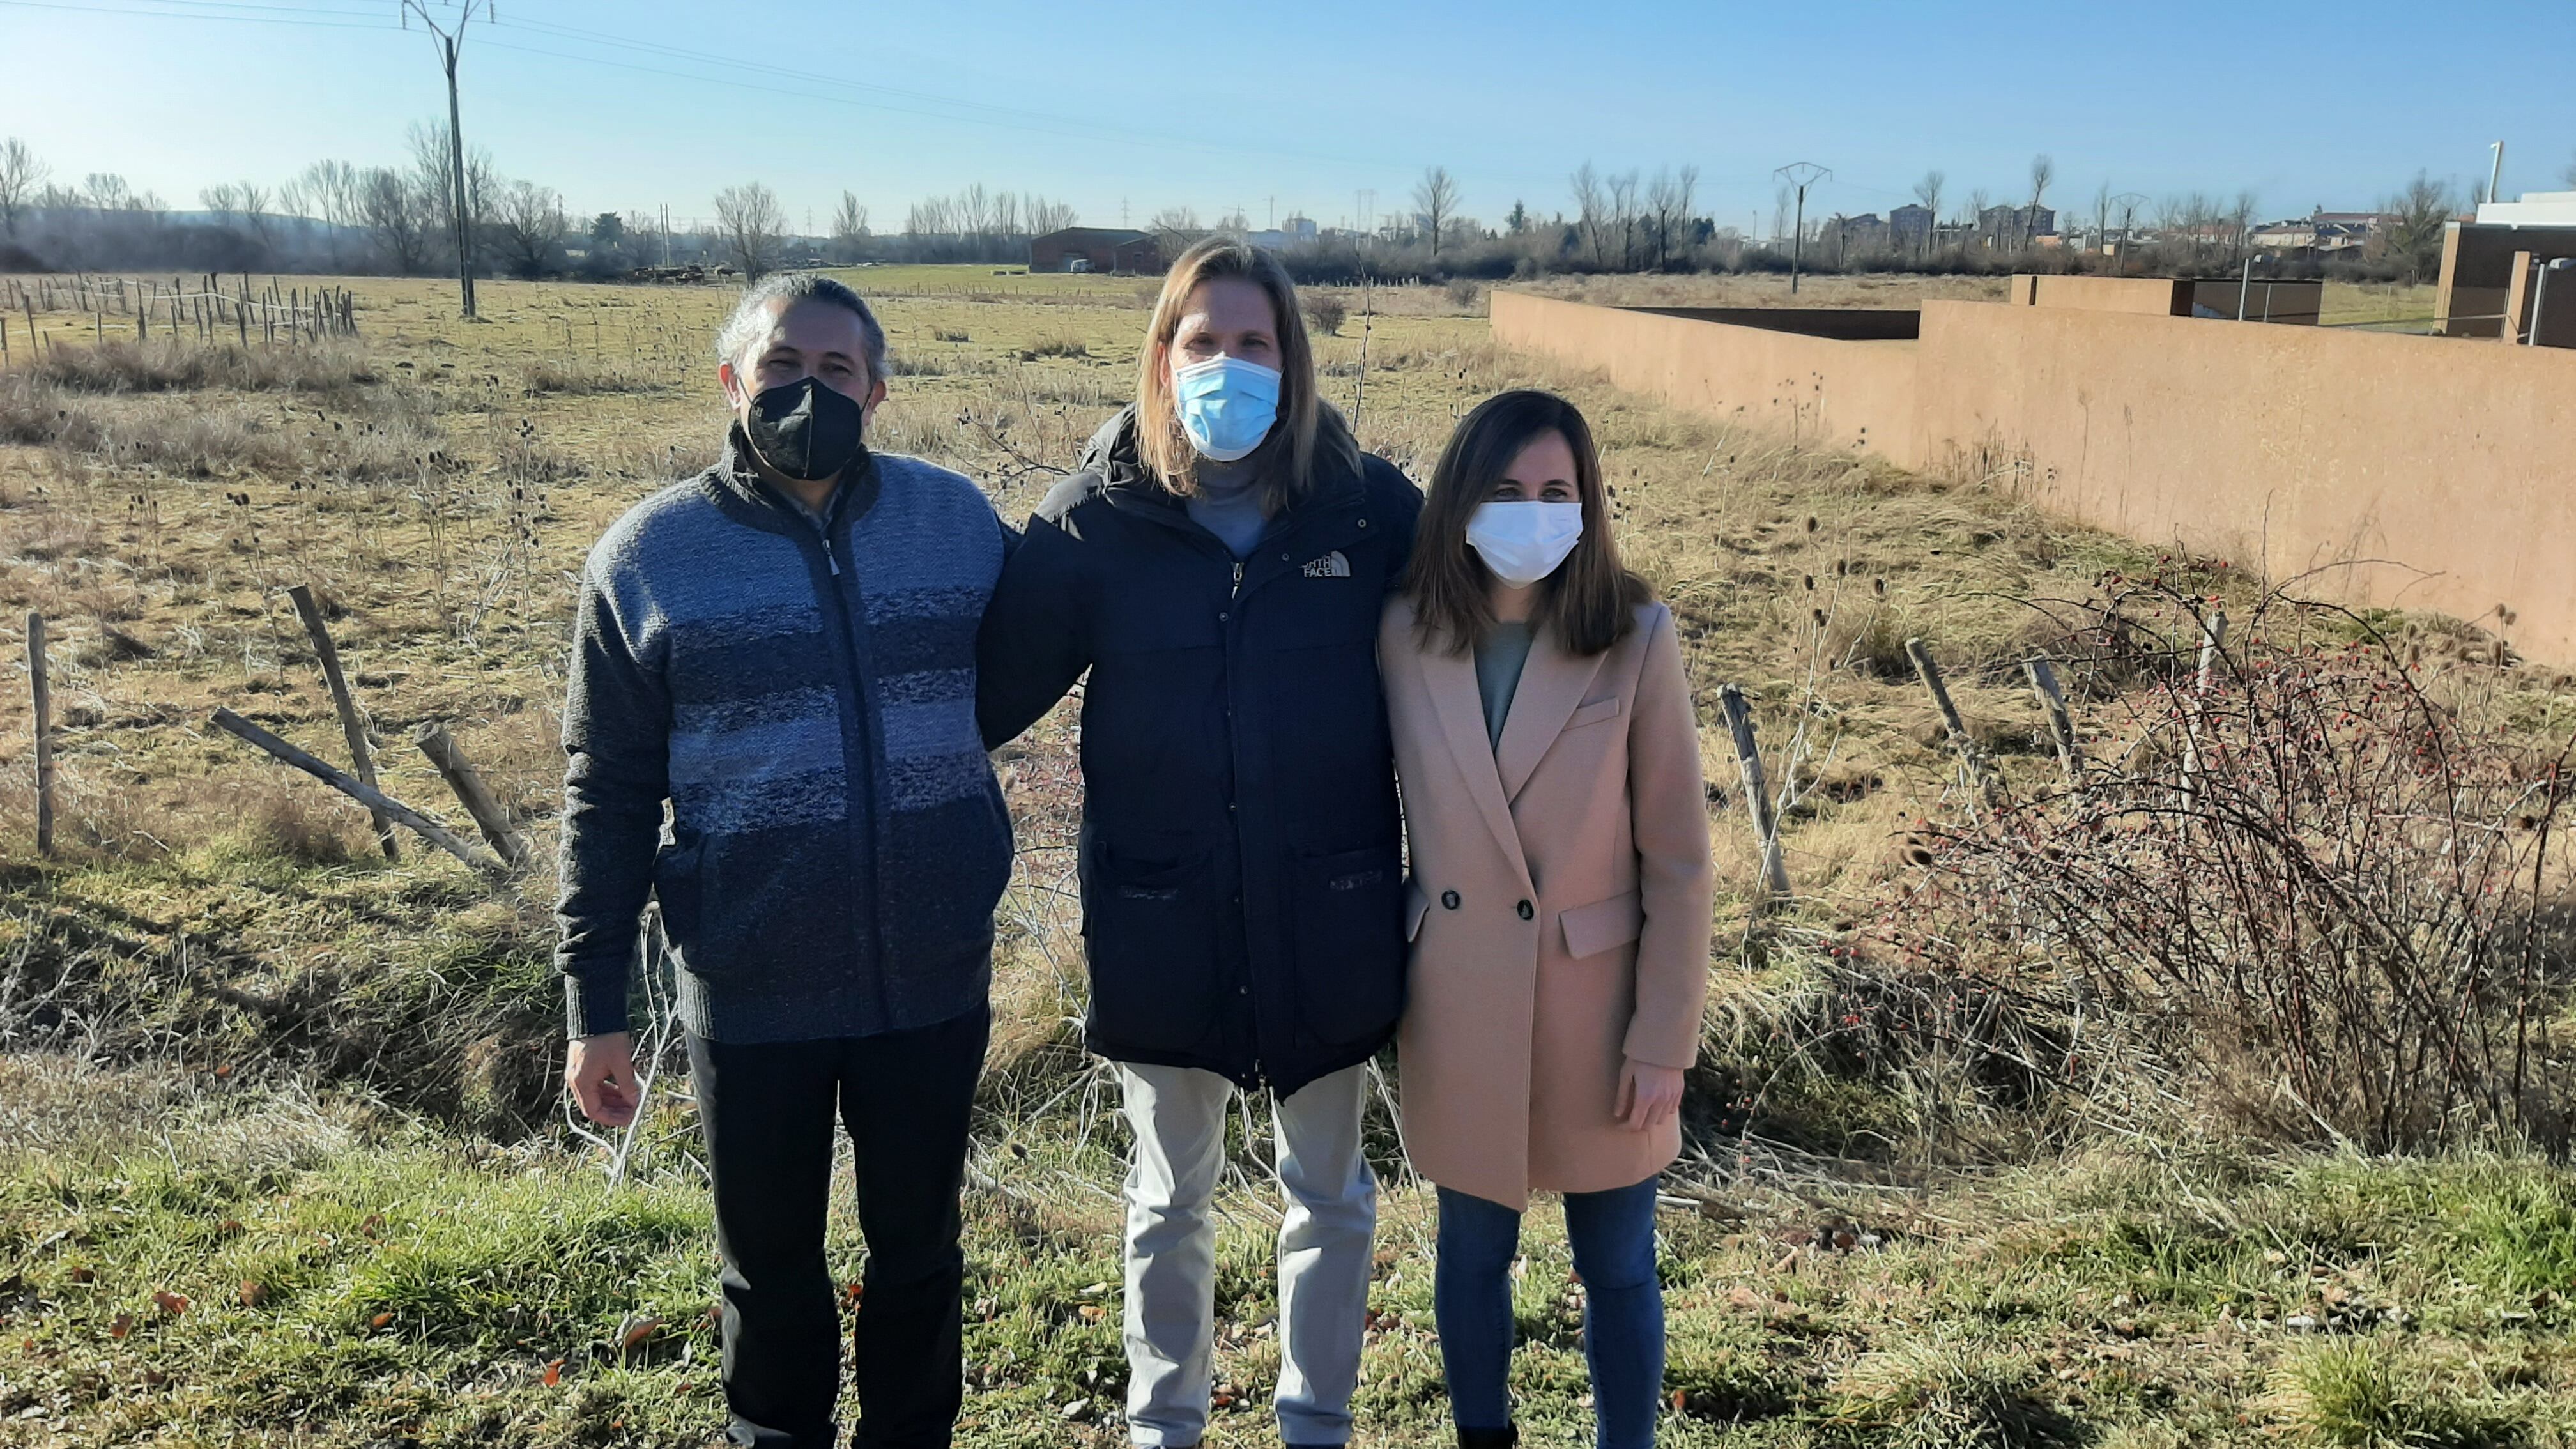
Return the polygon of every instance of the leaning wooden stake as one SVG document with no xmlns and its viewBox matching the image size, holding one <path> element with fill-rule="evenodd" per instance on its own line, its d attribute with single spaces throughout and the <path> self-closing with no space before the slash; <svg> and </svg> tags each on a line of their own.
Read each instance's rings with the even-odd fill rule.
<svg viewBox="0 0 2576 1449">
<path fill-rule="evenodd" d="M 351 754 L 356 778 L 372 789 L 378 785 L 364 724 L 349 688 L 337 650 L 320 610 L 307 585 L 296 585 L 288 592 L 315 648 Z M 391 820 L 382 812 L 371 813 L 381 849 L 388 860 L 400 860 L 399 848 Z"/>
<path fill-rule="evenodd" d="M 2044 655 L 2035 655 L 2024 661 L 2023 667 L 2046 715 L 2069 785 L 2080 787 L 2083 781 L 2084 760 L 2075 736 L 2069 709 L 2050 660 Z"/>
<path fill-rule="evenodd" d="M 2229 628 L 2229 621 L 2225 612 L 2216 612 L 2203 624 L 2203 638 L 2195 681 L 2194 694 L 2187 707 L 2184 748 L 2183 788 L 2186 801 L 2196 799 L 2200 761 L 2201 714 Z"/>
<path fill-rule="evenodd" d="M 507 877 L 508 866 L 475 848 L 428 817 L 253 724 L 226 708 L 218 708 L 212 718 L 212 724 L 344 793 L 369 808 L 419 833 L 423 838 L 477 870 L 494 877 Z"/>
<path fill-rule="evenodd" d="M 1730 683 L 1722 687 L 1718 698 L 1735 746 L 1745 804 L 1762 854 L 1764 884 L 1771 894 L 1785 896 L 1792 893 L 1764 768 L 1755 739 L 1749 707 L 1740 687 Z"/>
<path fill-rule="evenodd" d="M 523 868 L 528 862 L 528 848 L 511 828 L 508 814 L 490 792 L 442 725 L 427 721 L 414 730 L 412 740 L 439 771 L 487 840 L 509 865 Z"/>
<path fill-rule="evenodd" d="M 1906 652 L 1939 712 L 1953 747 L 1982 793 L 1990 799 L 1999 793 L 1999 784 L 1969 732 L 1947 689 L 1936 661 L 1921 638 L 1909 638 L 1905 644 Z"/>
<path fill-rule="evenodd" d="M 36 849 L 41 856 L 52 856 L 55 814 L 55 773 L 51 735 L 50 696 L 44 619 L 33 611 L 27 616 L 26 632 L 32 699 L 37 801 Z"/>
</svg>

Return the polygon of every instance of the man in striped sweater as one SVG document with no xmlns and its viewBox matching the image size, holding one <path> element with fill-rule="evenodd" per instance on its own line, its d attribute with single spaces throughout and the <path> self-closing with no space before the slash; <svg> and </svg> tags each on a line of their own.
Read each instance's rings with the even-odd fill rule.
<svg viewBox="0 0 2576 1449">
<path fill-rule="evenodd" d="M 558 962 L 566 984 L 569 1087 L 591 1119 L 620 1126 L 637 1111 L 627 1006 L 640 909 L 654 895 L 679 958 L 678 999 L 711 1169 L 722 1286 L 723 1377 L 737 1445 L 830 1446 L 839 1376 L 837 1307 L 822 1247 L 836 1112 L 856 1146 L 858 1215 L 870 1252 L 854 1343 L 860 1446 L 946 1445 L 961 1398 L 959 1194 L 972 1096 L 986 1042 L 993 910 L 1011 869 L 1010 825 L 974 717 L 976 629 L 1004 558 L 1006 530 L 968 479 L 913 458 L 869 453 L 864 429 L 885 394 L 885 333 L 863 300 L 829 278 L 776 276 L 750 289 L 719 338 L 719 378 L 736 417 L 719 464 L 638 504 L 599 540 L 582 578 L 568 703 Z"/>
</svg>

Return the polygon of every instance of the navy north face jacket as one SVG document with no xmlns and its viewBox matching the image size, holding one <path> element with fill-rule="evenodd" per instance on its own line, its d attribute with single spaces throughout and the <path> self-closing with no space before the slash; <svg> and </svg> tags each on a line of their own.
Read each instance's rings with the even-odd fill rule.
<svg viewBox="0 0 2576 1449">
<path fill-rule="evenodd" d="M 1141 468 L 1126 412 L 1094 438 L 1081 470 L 1048 494 L 1007 563 L 986 615 L 978 648 L 978 712 L 988 746 L 1015 738 L 1088 673 L 1080 725 L 1085 804 L 1079 867 L 1092 988 L 1087 1044 L 1111 1059 L 1214 1070 L 1248 1088 L 1264 1081 L 1282 1094 L 1369 1057 L 1392 1035 L 1403 1001 L 1401 830 L 1389 731 L 1374 651 L 1380 613 L 1406 562 L 1422 495 L 1392 464 L 1366 456 L 1359 471 L 1325 475 L 1307 500 L 1278 518 L 1242 563 Z"/>
<path fill-rule="evenodd" d="M 594 547 L 582 580 L 563 742 L 567 753 L 558 948 L 570 1035 L 624 1030 L 638 914 L 651 892 L 680 957 L 678 1007 L 689 1032 L 726 1043 L 854 1037 L 937 1024 L 983 1005 L 988 993 L 993 910 L 1011 871 L 1011 826 L 975 723 L 974 652 L 978 623 L 1004 559 L 1007 530 L 971 480 L 914 458 L 880 454 L 841 488 L 820 525 L 751 473 L 738 426 L 722 463 L 635 506 Z"/>
</svg>

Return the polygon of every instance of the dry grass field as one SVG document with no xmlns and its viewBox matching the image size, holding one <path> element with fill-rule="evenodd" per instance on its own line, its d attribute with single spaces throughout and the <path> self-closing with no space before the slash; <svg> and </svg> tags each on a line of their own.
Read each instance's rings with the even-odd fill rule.
<svg viewBox="0 0 2576 1449">
<path fill-rule="evenodd" d="M 16 319 L 0 388 L 0 1167 L 0 1445 L 698 1444 L 715 1431 L 711 1245 L 685 1090 L 666 1079 L 625 1151 L 575 1130 L 557 1102 L 550 864 L 498 888 L 407 835 L 388 863 L 356 807 L 207 726 L 222 705 L 335 762 L 346 749 L 287 589 L 315 590 L 372 726 L 387 793 L 465 826 L 409 730 L 444 723 L 549 862 L 571 579 L 598 531 L 666 478 L 704 465 L 724 425 L 708 342 L 732 295 L 717 289 L 488 282 L 474 323 L 436 282 L 356 280 L 358 339 L 299 347 L 130 341 L 132 319 L 46 316 L 39 351 Z M 2256 588 L 2227 569 L 2041 518 L 1995 479 L 1922 479 L 1673 413 L 1490 344 L 1474 289 L 1381 288 L 1320 342 L 1328 393 L 1375 449 L 1420 479 L 1464 410 L 1506 385 L 1557 387 L 1585 406 L 1604 445 L 1625 547 L 1681 617 L 1720 828 L 1720 963 L 1665 1244 L 1673 1326 L 1669 1444 L 2548 1444 L 2576 1434 L 2576 1376 L 2564 1344 L 2576 1285 L 2576 1176 L 2533 1154 L 2468 1152 L 2414 1161 L 2267 1150 L 2150 1081 L 2133 1096 L 1956 1109 L 1828 1042 L 1860 1010 L 1839 944 L 1907 883 L 1909 831 L 1970 801 L 1902 643 L 1929 640 L 1981 748 L 2015 781 L 2058 768 L 2018 661 L 2064 632 L 2043 606 L 2097 599 L 2105 577 L 2165 575 L 2232 603 Z M 968 1445 L 1119 1444 L 1115 1091 L 1076 1044 L 1081 975 L 1062 893 L 1076 809 L 1063 711 L 1001 757 L 1021 833 L 971 1199 Z M 969 472 L 1016 521 L 1129 391 L 1151 289 L 1136 280 L 921 267 L 848 272 L 881 306 L 898 362 L 873 443 Z M 1363 1445 L 1446 1443 L 1430 1308 L 1429 1207 L 1379 1115 L 1376 1142 L 1390 1184 L 1360 1416 Z M 1260 1404 L 1275 1374 L 1264 1132 L 1236 1146 L 1221 1252 L 1218 1445 L 1275 1443 Z M 1517 1368 L 1530 1443 L 1584 1442 L 1579 1284 L 1543 1212 L 1515 1295 L 1527 1348 Z M 2562 735 L 2576 710 L 2564 680 L 2513 667 L 2470 625 L 2379 619 L 2521 732 Z M 1755 917 L 1756 858 L 1716 697 L 1731 682 L 1750 695 L 1775 778 L 1794 788 L 1783 836 L 1797 898 Z M 36 857 L 22 619 L 47 619 L 63 811 L 56 859 Z M 1768 278 L 1550 284 L 1605 301 L 1786 301 Z M 1986 280 L 1813 282 L 1817 303 L 1985 294 Z M 832 1252 L 853 1279 L 860 1246 L 844 1202 Z"/>
</svg>

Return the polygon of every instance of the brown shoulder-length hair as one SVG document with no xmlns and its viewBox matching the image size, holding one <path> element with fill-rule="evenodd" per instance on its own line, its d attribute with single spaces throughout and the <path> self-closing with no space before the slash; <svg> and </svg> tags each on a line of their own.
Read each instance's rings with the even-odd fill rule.
<svg viewBox="0 0 2576 1449">
<path fill-rule="evenodd" d="M 1533 622 L 1578 658 L 1605 652 L 1634 629 L 1636 608 L 1654 598 L 1649 584 L 1622 565 L 1610 524 L 1607 494 L 1593 437 L 1580 411 L 1563 398 L 1538 390 L 1514 390 L 1492 397 L 1473 410 L 1453 433 L 1438 462 L 1419 521 L 1405 587 L 1423 643 L 1456 655 L 1479 645 L 1495 623 L 1490 594 L 1496 579 L 1467 541 L 1467 525 L 1523 448 L 1551 431 L 1562 434 L 1574 456 L 1583 535 L 1560 567 L 1540 584 Z"/>
<path fill-rule="evenodd" d="M 1190 295 L 1203 283 L 1232 277 L 1259 285 L 1272 305 L 1282 366 L 1278 424 L 1250 458 L 1261 477 L 1265 507 L 1273 517 L 1306 498 L 1320 469 L 1329 466 L 1356 472 L 1360 450 L 1345 422 L 1319 396 L 1313 350 L 1290 277 L 1275 255 L 1237 238 L 1211 235 L 1185 250 L 1169 270 L 1152 313 L 1137 380 L 1136 444 L 1144 468 L 1165 489 L 1184 496 L 1194 491 L 1197 454 L 1181 425 L 1171 378 L 1170 351 Z"/>
</svg>

